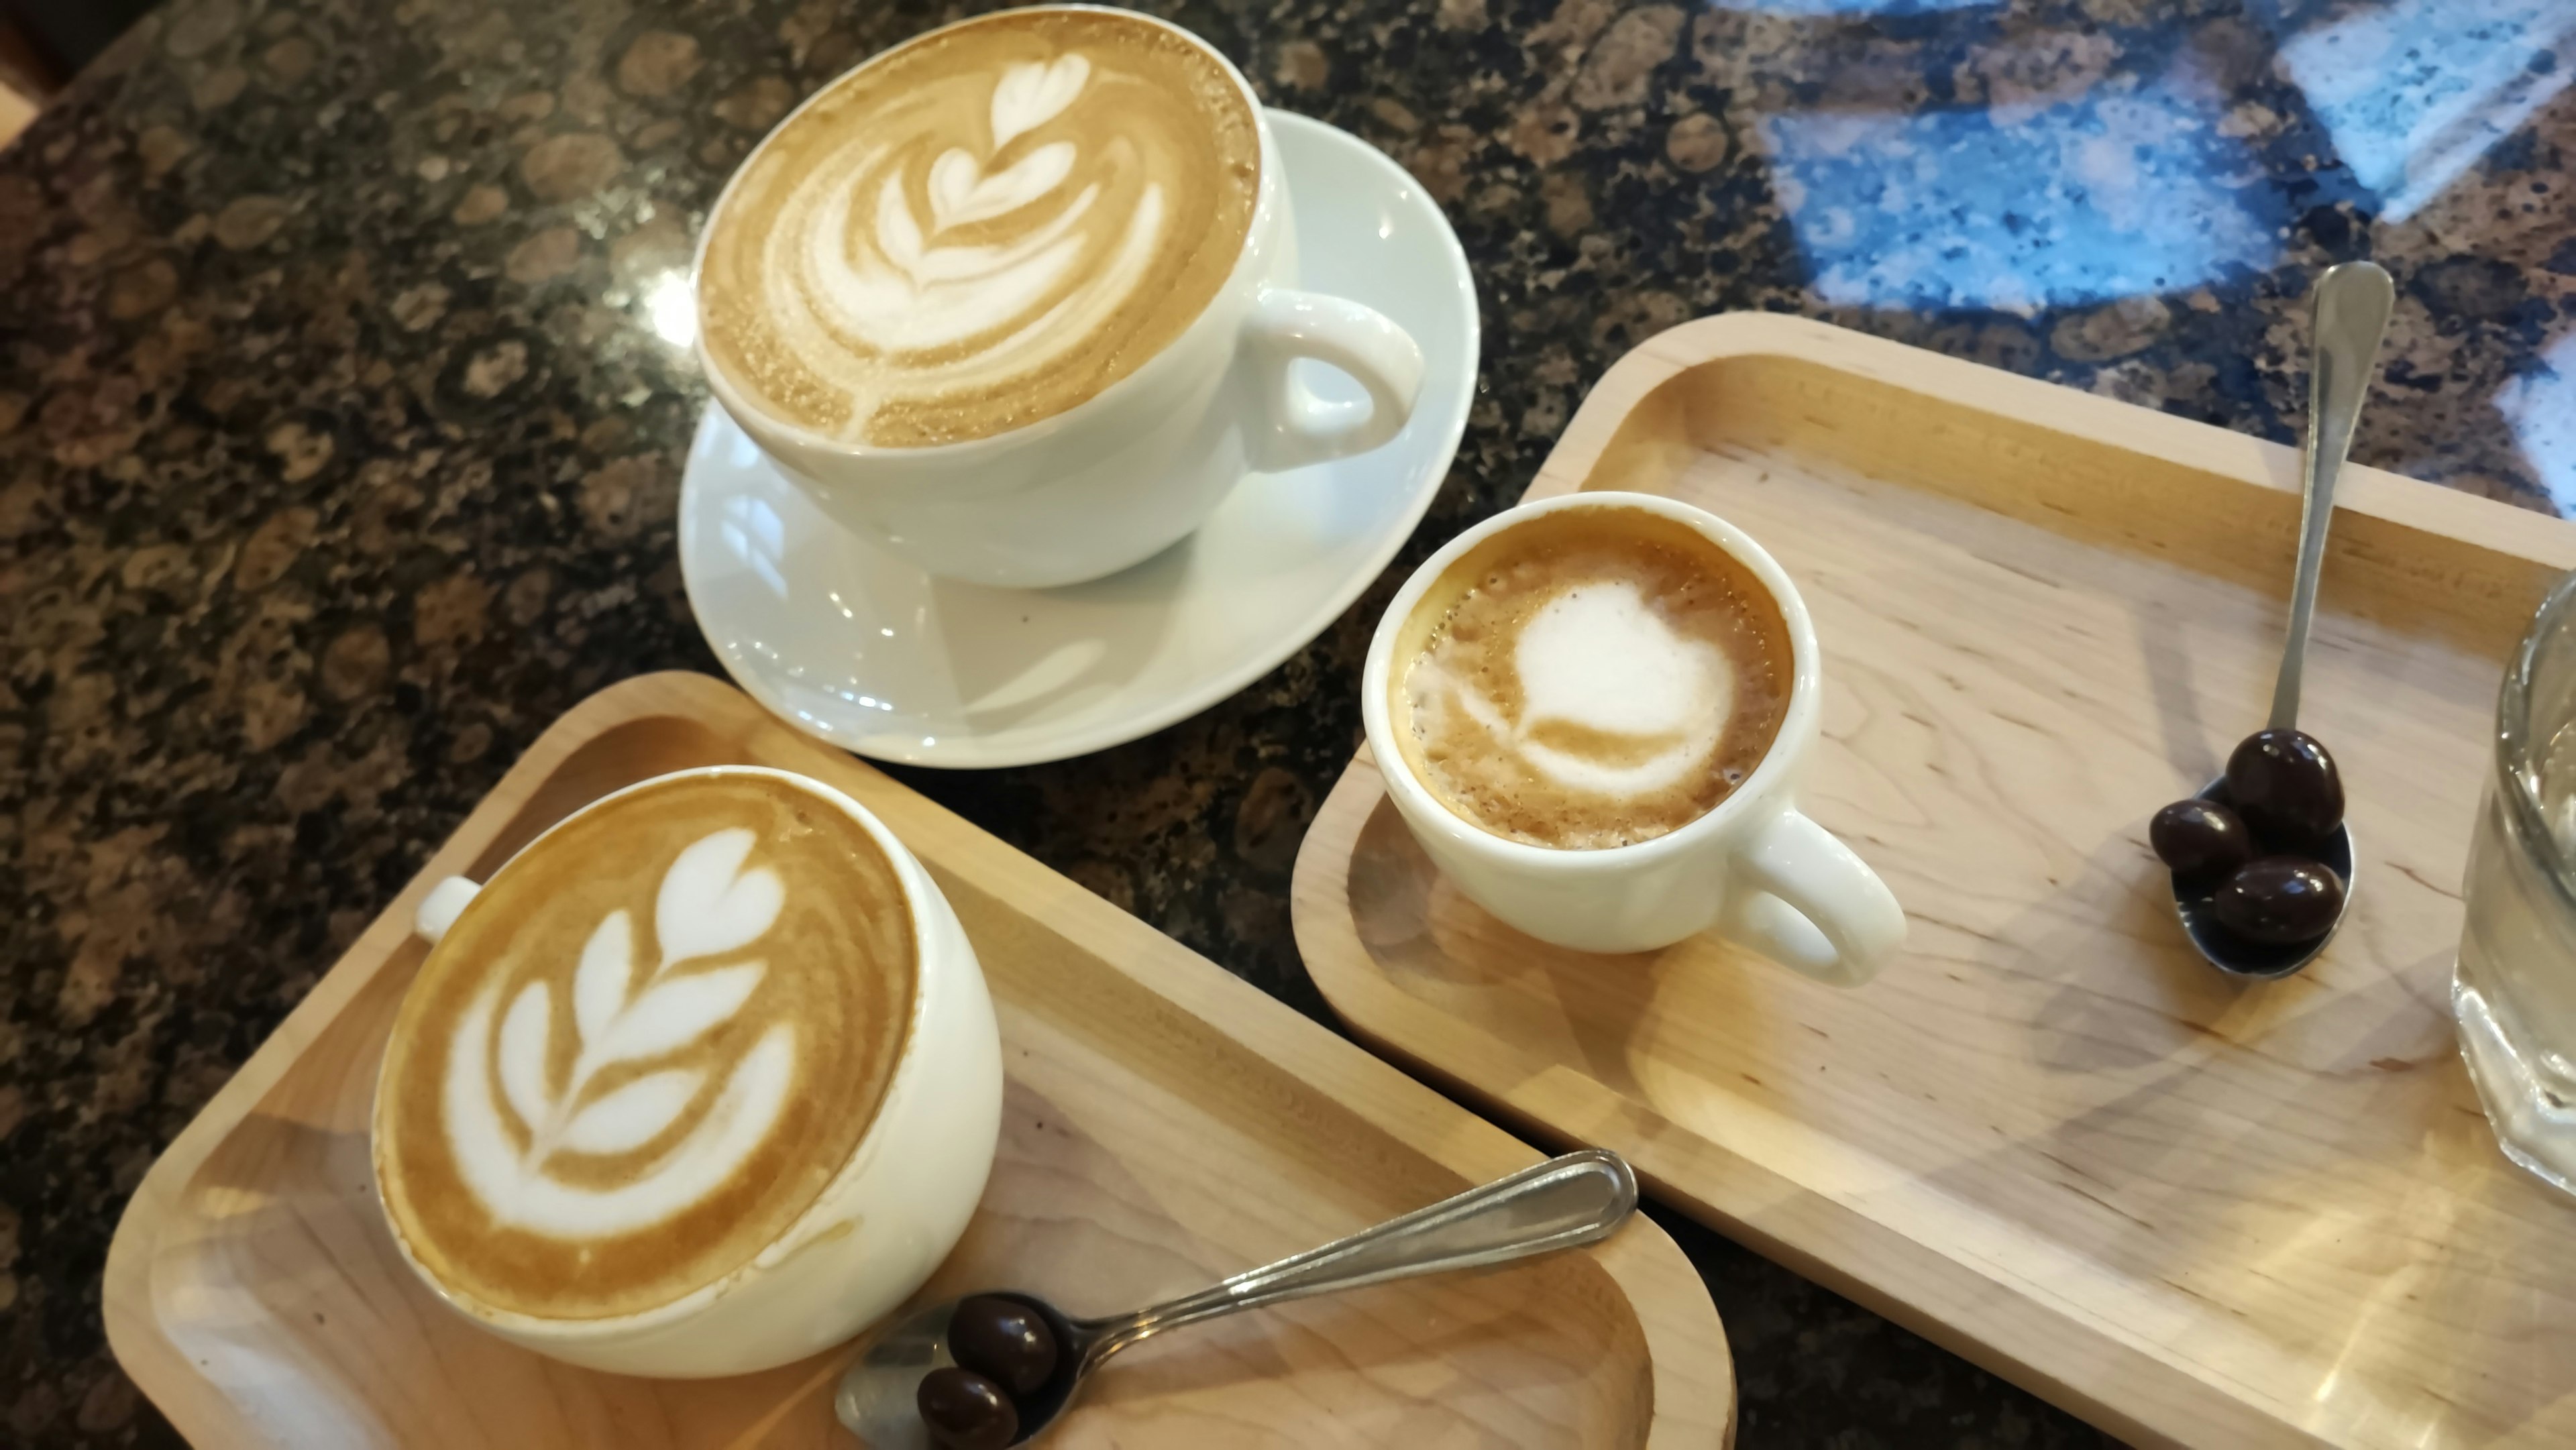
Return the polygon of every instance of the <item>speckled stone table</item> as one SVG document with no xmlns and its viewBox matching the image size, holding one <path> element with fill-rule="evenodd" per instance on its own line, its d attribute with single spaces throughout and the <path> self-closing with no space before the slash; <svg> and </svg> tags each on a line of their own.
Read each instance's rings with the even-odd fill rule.
<svg viewBox="0 0 2576 1450">
<path fill-rule="evenodd" d="M 0 160 L 0 1250 L 0 1443 L 51 1446 L 172 1441 L 103 1349 L 97 1283 L 116 1214 L 151 1160 L 545 724 L 592 689 L 638 671 L 714 666 L 686 611 L 673 554 L 677 463 L 705 393 L 665 314 L 705 205 L 761 132 L 821 80 L 955 10 L 861 0 L 183 0 L 143 22 Z M 2330 259 L 2375 254 L 2401 285 L 2384 386 L 2355 451 L 2364 460 L 2541 509 L 2576 492 L 2576 257 L 2565 161 L 2576 127 L 2557 38 L 2576 18 L 2551 0 L 2405 0 L 2351 7 L 2291 0 L 1747 0 L 1711 8 L 1585 0 L 1187 0 L 1163 7 L 1237 57 L 1272 102 L 1347 126 L 1397 156 L 1447 207 L 1475 264 L 1487 322 L 1481 400 L 1442 496 L 1396 570 L 1307 650 L 1231 701 L 1153 737 L 1067 766 L 906 778 L 1186 943 L 1320 1018 L 1289 936 L 1286 883 L 1301 828 L 1356 741 L 1358 651 L 1396 576 L 1444 537 L 1517 495 L 1591 380 L 1637 339 L 1697 313 L 1790 309 L 2280 439 L 2297 419 L 2306 279 Z M 1685 1222 L 1667 1220 L 1709 1279 L 1740 1358 L 1744 1446 L 2079 1446 L 2102 1437 L 1935 1348 Z"/>
</svg>

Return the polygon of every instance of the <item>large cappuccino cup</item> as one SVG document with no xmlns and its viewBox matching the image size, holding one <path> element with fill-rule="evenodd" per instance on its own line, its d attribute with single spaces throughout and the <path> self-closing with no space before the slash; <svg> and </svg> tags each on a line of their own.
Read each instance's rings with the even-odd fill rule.
<svg viewBox="0 0 2576 1450">
<path fill-rule="evenodd" d="M 591 1369 L 663 1377 L 731 1376 L 792 1362 L 847 1340 L 916 1292 L 960 1238 L 983 1192 L 998 1138 L 1003 1075 L 994 1009 L 962 925 L 918 861 L 863 806 L 826 784 L 778 770 L 726 766 L 668 774 L 603 797 L 541 835 L 480 884 L 451 877 L 423 898 L 416 929 L 433 947 L 398 1011 L 377 1087 L 371 1143 L 376 1185 L 401 1256 L 432 1291 L 476 1326 L 527 1348 Z"/>
<path fill-rule="evenodd" d="M 1082 7 L 1048 7 L 979 17 L 926 34 L 860 65 L 793 112 L 745 162 L 711 212 L 698 252 L 699 353 L 715 397 L 749 437 L 836 522 L 935 576 L 986 585 L 1043 588 L 1095 579 L 1139 563 L 1195 531 L 1248 472 L 1277 472 L 1377 448 L 1403 429 L 1417 396 L 1424 364 L 1416 342 L 1382 314 L 1346 299 L 1299 289 L 1292 205 L 1272 130 L 1249 86 L 1227 60 L 1188 32 L 1149 17 Z M 1120 45 L 1185 49 L 1223 93 L 1222 173 L 1258 172 L 1238 200 L 1249 216 L 1209 230 L 1205 248 L 1126 278 L 1112 246 L 1049 270 L 1055 228 L 1097 218 L 1125 194 L 1117 176 L 1089 183 L 1090 145 L 1128 159 L 1157 152 L 1119 134 L 1110 63 L 1049 50 L 1051 26 L 1133 31 Z M 851 421 L 867 399 L 791 416 L 836 366 L 873 386 L 936 397 L 929 429 Z M 953 134 L 896 136 L 874 91 L 919 71 L 922 111 L 963 86 L 970 102 Z M 1047 334 L 1090 307 L 1112 329 L 1198 294 L 1207 292 L 1194 317 L 1143 329 L 1116 349 Z M 727 305 L 749 306 L 757 286 L 773 308 L 757 348 L 718 337 Z M 1368 394 L 1365 402 L 1324 401 L 1292 369 L 1301 360 L 1343 371 Z M 1007 313 L 1011 299 L 1069 285 L 1083 301 Z M 1113 379 L 1091 393 L 1058 385 L 1083 368 Z M 919 142 L 914 162 L 879 158 L 872 126 L 888 147 Z M 771 211 L 820 238 L 790 246 Z M 1019 365 L 1012 354 L 1049 348 L 1067 361 Z M 988 77 L 959 59 L 996 49 Z M 1157 206 L 1178 207 L 1176 186 L 1153 190 Z M 799 201 L 799 177 L 832 195 Z M 781 360 L 800 347 L 809 365 Z"/>
<path fill-rule="evenodd" d="M 1420 567 L 1390 603 L 1365 659 L 1363 689 L 1365 736 L 1394 806 L 1423 851 L 1457 889 L 1494 917 L 1540 941 L 1604 954 L 1652 951 L 1709 931 L 1810 976 L 1845 987 L 1871 979 L 1903 944 L 1906 918 L 1889 889 L 1854 852 L 1797 808 L 1796 796 L 1819 734 L 1821 671 L 1813 622 L 1787 574 L 1750 536 L 1700 509 L 1649 494 L 1576 493 L 1508 510 L 1459 535 Z M 1668 539 L 1684 529 L 1693 548 L 1713 550 L 1769 625 L 1784 695 L 1764 725 L 1772 732 L 1729 793 L 1660 835 L 1626 844 L 1571 849 L 1509 838 L 1471 822 L 1426 780 L 1423 747 L 1399 726 L 1396 692 L 1445 606 L 1435 591 L 1476 587 L 1511 536 L 1622 527 L 1604 520 L 1633 517 Z M 1595 701 L 1651 692 L 1652 679 L 1621 679 L 1576 660 Z"/>
</svg>

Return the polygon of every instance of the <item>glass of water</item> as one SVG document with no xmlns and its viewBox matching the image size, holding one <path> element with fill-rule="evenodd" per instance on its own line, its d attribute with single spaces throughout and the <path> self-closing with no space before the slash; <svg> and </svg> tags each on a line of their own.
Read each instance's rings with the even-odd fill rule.
<svg viewBox="0 0 2576 1450">
<path fill-rule="evenodd" d="M 2509 1158 L 2563 1190 L 2576 1194 L 2576 573 L 2552 590 L 2509 667 L 2500 696 L 2495 764 L 2471 848 L 2465 883 L 2466 919 L 2452 994 L 2463 1054 L 2490 1122 Z"/>
</svg>

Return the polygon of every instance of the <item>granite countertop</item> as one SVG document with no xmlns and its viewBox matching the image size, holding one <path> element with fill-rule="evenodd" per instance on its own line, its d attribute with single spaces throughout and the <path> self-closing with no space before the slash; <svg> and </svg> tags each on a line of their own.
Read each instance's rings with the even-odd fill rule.
<svg viewBox="0 0 2576 1450">
<path fill-rule="evenodd" d="M 104 1350 L 97 1290 L 110 1231 L 145 1168 L 544 725 L 592 690 L 638 671 L 716 666 L 689 617 L 673 553 L 677 467 L 705 390 L 651 319 L 722 179 L 795 99 L 865 54 L 958 12 L 912 1 L 183 0 L 146 19 L 0 160 L 0 1318 L 0 1442 L 43 1446 L 174 1441 Z M 2564 153 L 2576 137 L 2556 35 L 2576 22 L 2548 0 L 2346 6 L 2303 0 L 1743 0 L 1711 7 L 1586 0 L 1190 0 L 1157 6 L 1218 42 L 1277 105 L 1330 119 L 1393 153 L 1448 209 L 1475 265 L 1486 325 L 1482 389 L 1456 467 L 1405 557 L 1341 622 L 1267 678 L 1199 718 L 1075 764 L 906 779 L 1217 961 L 1320 1018 L 1289 934 L 1286 887 L 1299 833 L 1356 741 L 1359 645 L 1405 567 L 1521 490 L 1592 379 L 1634 342 L 1689 316 L 1737 307 L 1796 311 L 2281 440 L 2299 413 L 2305 284 L 2329 260 L 2374 254 L 2400 284 L 2384 387 L 2355 448 L 2362 460 L 2542 510 L 2576 496 L 2576 257 Z M 1739 1357 L 1745 1446 L 2092 1446 L 2103 1437 L 1943 1352 L 1687 1223 L 1667 1220 L 1709 1278 Z"/>
</svg>

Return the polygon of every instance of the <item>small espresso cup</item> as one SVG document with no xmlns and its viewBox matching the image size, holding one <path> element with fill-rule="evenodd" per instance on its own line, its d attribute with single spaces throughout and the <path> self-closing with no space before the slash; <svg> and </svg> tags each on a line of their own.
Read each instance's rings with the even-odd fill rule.
<svg viewBox="0 0 2576 1450">
<path fill-rule="evenodd" d="M 1844 844 L 1795 808 L 1795 791 L 1818 736 L 1820 672 L 1813 622 L 1794 587 L 1774 559 L 1743 532 L 1702 510 L 1661 497 L 1626 493 L 1576 493 L 1510 509 L 1459 535 L 1413 573 L 1384 614 L 1364 662 L 1363 707 L 1366 737 L 1395 807 L 1424 852 L 1459 891 L 1502 922 L 1543 941 L 1587 952 L 1618 953 L 1657 950 L 1708 930 L 1821 981 L 1845 987 L 1867 982 L 1896 953 L 1905 938 L 1905 915 L 1886 885 Z M 1643 511 L 1685 525 L 1726 551 L 1768 592 L 1786 626 L 1792 659 L 1790 695 L 1771 747 L 1734 791 L 1704 814 L 1662 836 L 1632 844 L 1593 849 L 1539 847 L 1489 833 L 1452 812 L 1412 773 L 1394 732 L 1391 694 L 1406 663 L 1392 657 L 1414 607 L 1454 561 L 1495 535 L 1565 511 L 1604 508 Z"/>
<path fill-rule="evenodd" d="M 1231 269 L 1199 315 L 1134 371 L 1064 411 L 989 436 L 916 447 L 871 446 L 826 436 L 768 412 L 705 344 L 706 250 L 761 151 L 747 160 L 709 214 L 695 268 L 701 311 L 699 357 L 716 399 L 770 460 L 837 523 L 934 576 L 990 586 L 1040 588 L 1090 581 L 1138 564 L 1194 532 L 1248 473 L 1282 471 L 1378 448 L 1405 428 L 1419 392 L 1424 364 L 1417 342 L 1389 318 L 1355 301 L 1299 288 L 1292 203 L 1273 129 L 1246 80 L 1220 53 L 1181 27 L 1135 15 L 1215 60 L 1249 106 L 1258 134 L 1257 200 Z M 878 55 L 825 88 L 762 142 L 767 149 L 807 110 L 876 65 L 966 27 L 1002 23 L 1037 11 L 1013 11 L 959 22 Z M 1301 360 L 1340 370 L 1367 392 L 1365 402 L 1321 399 L 1292 369 Z"/>
<path fill-rule="evenodd" d="M 430 1289 L 471 1322 L 507 1340 L 566 1362 L 606 1371 L 660 1377 L 705 1377 L 746 1373 L 792 1362 L 847 1340 L 915 1293 L 956 1244 L 982 1195 L 998 1141 L 1003 1077 L 995 1014 L 978 961 L 956 916 L 925 870 L 877 818 L 844 793 L 808 777 L 756 767 L 722 765 L 657 777 L 601 798 L 534 840 L 492 874 L 493 884 L 548 854 L 560 831 L 631 793 L 693 775 L 763 776 L 792 787 L 858 823 L 895 870 L 916 956 L 910 1020 L 875 1114 L 810 1206 L 738 1268 L 667 1303 L 608 1318 L 548 1318 L 500 1308 L 442 1279 L 421 1260 L 389 1205 L 386 1216 L 404 1260 Z M 472 906 L 482 886 L 450 877 L 429 890 L 417 910 L 416 931 L 434 947 Z M 389 1052 L 372 1115 L 375 1170 L 380 1193 L 386 1183 L 393 1052 Z M 401 1034 L 415 1023 L 408 999 L 393 1029 Z M 678 866 L 660 886 L 667 901 Z"/>
</svg>

